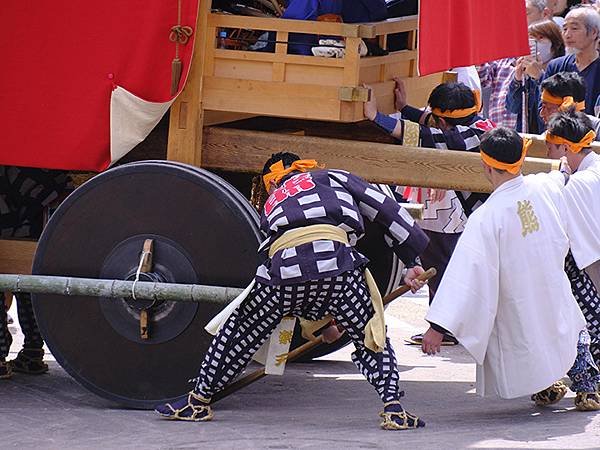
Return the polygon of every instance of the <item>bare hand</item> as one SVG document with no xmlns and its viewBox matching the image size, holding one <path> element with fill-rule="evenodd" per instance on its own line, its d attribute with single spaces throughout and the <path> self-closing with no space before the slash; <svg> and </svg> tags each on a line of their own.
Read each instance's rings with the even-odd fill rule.
<svg viewBox="0 0 600 450">
<path fill-rule="evenodd" d="M 441 344 L 443 339 L 443 334 L 436 331 L 430 327 L 427 332 L 423 336 L 422 345 L 422 349 L 423 353 L 430 355 L 434 355 L 440 352 L 441 348 Z"/>
<path fill-rule="evenodd" d="M 515 69 L 515 80 L 522 82 L 526 67 L 524 57 L 520 57 L 517 61 Z"/>
<path fill-rule="evenodd" d="M 395 107 L 397 111 L 401 111 L 407 104 L 407 97 L 406 88 L 404 82 L 400 78 L 396 77 L 394 78 L 395 84 L 394 94 L 395 96 Z"/>
<path fill-rule="evenodd" d="M 321 335 L 323 339 L 323 342 L 330 344 L 338 340 L 344 333 L 344 332 L 339 330 L 337 326 L 337 325 L 334 324 L 329 326 L 323 330 Z"/>
<path fill-rule="evenodd" d="M 429 201 L 433 203 L 437 202 L 441 202 L 444 198 L 446 194 L 447 191 L 443 189 L 429 189 L 428 192 L 428 197 Z"/>
<path fill-rule="evenodd" d="M 408 270 L 404 278 L 404 283 L 411 288 L 411 292 L 415 293 L 425 285 L 427 281 L 422 281 L 417 279 L 418 276 L 424 273 L 424 269 L 420 266 L 417 265 L 409 269 Z"/>
<path fill-rule="evenodd" d="M 541 62 L 535 57 L 530 56 L 525 58 L 525 73 L 533 79 L 539 79 L 543 71 L 543 66 Z"/>
<path fill-rule="evenodd" d="M 374 120 L 378 112 L 377 107 L 377 101 L 373 89 L 369 86 L 364 84 L 361 86 L 370 90 L 369 100 L 363 104 L 363 110 L 364 116 L 368 119 L 372 121 Z"/>
</svg>

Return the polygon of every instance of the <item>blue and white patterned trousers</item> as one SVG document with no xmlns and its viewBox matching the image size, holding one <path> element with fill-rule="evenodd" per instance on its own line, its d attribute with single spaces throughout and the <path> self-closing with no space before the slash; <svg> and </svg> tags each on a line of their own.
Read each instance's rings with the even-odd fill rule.
<svg viewBox="0 0 600 450">
<path fill-rule="evenodd" d="M 567 374 L 572 383 L 570 389 L 574 392 L 596 392 L 600 378 L 600 372 L 590 352 L 590 336 L 587 330 L 581 330 L 579 337 L 579 341 L 577 347 L 577 356 L 574 364 Z"/>
<path fill-rule="evenodd" d="M 570 281 L 572 292 L 581 310 L 585 317 L 590 340 L 589 349 L 597 365 L 600 364 L 600 296 L 591 279 L 585 270 L 580 270 L 577 265 L 570 251 L 567 255 L 565 263 L 565 271 Z"/>
<path fill-rule="evenodd" d="M 403 395 L 398 388 L 399 375 L 393 349 L 388 338 L 384 350 L 380 353 L 373 352 L 364 346 L 364 328 L 374 313 L 362 270 L 354 270 L 342 274 L 336 277 L 285 286 L 273 286 L 257 283 L 249 295 L 230 317 L 216 336 L 206 354 L 200 369 L 195 391 L 208 399 L 232 382 L 245 368 L 254 354 L 267 339 L 284 316 L 295 316 L 315 321 L 330 313 L 351 337 L 356 349 L 352 356 L 352 360 L 385 402 L 397 400 Z"/>
<path fill-rule="evenodd" d="M 24 335 L 24 348 L 33 349 L 39 349 L 43 348 L 43 340 L 39 331 L 33 310 L 30 295 L 22 293 L 20 294 L 15 294 L 17 305 L 18 320 Z M 8 328 L 6 311 L 4 305 L 3 296 L 0 296 L 0 359 L 5 359 L 8 355 L 12 341 L 12 337 Z"/>
</svg>

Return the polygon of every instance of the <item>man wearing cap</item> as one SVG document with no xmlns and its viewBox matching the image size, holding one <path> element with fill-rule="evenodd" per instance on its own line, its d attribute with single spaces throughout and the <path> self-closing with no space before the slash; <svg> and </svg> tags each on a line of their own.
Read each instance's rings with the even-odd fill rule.
<svg viewBox="0 0 600 450">
<path fill-rule="evenodd" d="M 368 260 L 353 247 L 364 232 L 364 217 L 384 227 L 390 246 L 408 268 L 404 281 L 415 291 L 424 284 L 415 278 L 423 272 L 418 256 L 427 244 L 427 238 L 410 216 L 396 201 L 380 192 L 357 176 L 341 170 L 319 170 L 315 160 L 302 160 L 292 153 L 277 153 L 266 163 L 263 172 L 264 185 L 269 195 L 261 216 L 261 228 L 267 237 L 258 250 L 261 260 L 248 295 L 224 322 L 205 356 L 193 391 L 171 403 L 157 406 L 157 412 L 168 419 L 206 421 L 212 418 L 211 397 L 229 384 L 242 372 L 253 356 L 285 316 L 295 316 L 314 321 L 330 315 L 349 335 L 357 349 L 351 357 L 362 373 L 375 388 L 384 403 L 382 429 L 398 430 L 425 426 L 423 421 L 404 410 L 399 401 L 403 394 L 398 387 L 399 376 L 393 349 L 386 335 L 381 298 L 369 273 L 365 268 Z"/>
<path fill-rule="evenodd" d="M 574 383 L 572 388 L 578 392 L 597 382 L 598 371 L 584 345 L 577 347 L 587 334 L 585 320 L 574 298 L 563 267 L 569 244 L 563 210 L 562 186 L 565 177 L 559 172 L 522 176 L 521 167 L 529 144 L 513 130 L 500 127 L 482 136 L 480 150 L 484 172 L 494 189 L 488 200 L 472 214 L 454 252 L 426 318 L 431 326 L 423 338 L 422 350 L 430 355 L 439 352 L 444 330 L 451 331 L 477 362 L 477 392 L 481 395 L 494 394 L 504 398 L 514 398 L 535 393 L 551 385 L 568 371 Z"/>
</svg>

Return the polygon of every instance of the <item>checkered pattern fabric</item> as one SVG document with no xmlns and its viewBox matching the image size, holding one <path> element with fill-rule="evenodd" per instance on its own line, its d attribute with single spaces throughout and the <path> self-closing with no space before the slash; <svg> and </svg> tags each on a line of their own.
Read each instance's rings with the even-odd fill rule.
<svg viewBox="0 0 600 450">
<path fill-rule="evenodd" d="M 492 123 L 484 120 L 477 115 L 469 126 L 458 125 L 447 130 L 443 130 L 436 128 L 432 128 L 421 126 L 420 138 L 421 146 L 431 148 L 459 150 L 473 152 L 479 152 L 480 138 L 484 132 L 493 127 Z M 458 216 L 461 207 L 463 209 L 465 222 L 469 215 L 487 199 L 488 194 L 476 193 L 465 191 L 456 191 L 456 195 L 461 205 L 452 202 L 450 208 L 446 207 L 442 210 L 436 211 L 438 218 L 435 219 L 440 226 L 451 222 L 448 218 Z M 435 229 L 424 223 L 424 228 L 439 232 L 448 232 L 453 233 L 462 231 L 460 225 L 454 224 L 454 229 L 441 228 L 437 227 Z M 436 203 L 426 205 L 429 208 L 436 208 Z"/>
<path fill-rule="evenodd" d="M 30 295 L 21 293 L 15 295 L 17 302 L 17 309 L 18 319 L 24 338 L 24 348 L 33 349 L 39 349 L 43 348 L 43 340 L 39 331 L 33 310 Z M 7 315 L 4 307 L 0 306 L 0 358 L 6 358 L 9 352 L 12 341 L 12 337 L 8 328 L 7 321 Z"/>
<path fill-rule="evenodd" d="M 512 77 L 515 72 L 516 58 L 506 58 L 482 64 L 478 71 L 482 88 L 487 88 L 491 89 L 488 111 L 488 116 L 496 125 L 515 129 L 517 121 L 517 114 L 513 113 L 506 108 L 506 98 L 508 94 Z"/>
<path fill-rule="evenodd" d="M 351 357 L 361 372 L 374 387 L 384 402 L 398 400 L 402 395 L 398 387 L 399 376 L 393 349 L 388 339 L 383 353 L 375 353 L 364 346 L 364 329 L 373 314 L 370 297 L 363 274 L 360 270 L 353 270 L 333 277 L 291 285 L 275 286 L 257 283 L 248 297 L 229 318 L 213 341 L 202 363 L 195 391 L 204 397 L 210 398 L 234 380 L 244 369 L 254 354 L 267 339 L 284 316 L 291 315 L 312 320 L 321 319 L 327 314 L 331 314 L 350 336 L 356 349 Z"/>
<path fill-rule="evenodd" d="M 268 236 L 259 249 L 262 262 L 257 269 L 256 278 L 260 283 L 272 285 L 286 285 L 336 276 L 344 272 L 364 266 L 368 261 L 366 257 L 353 248 L 357 241 L 364 233 L 364 218 L 379 224 L 386 230 L 386 241 L 402 261 L 409 264 L 413 263 L 426 246 L 428 239 L 409 214 L 397 201 L 381 192 L 379 188 L 346 171 L 336 170 L 319 170 L 300 174 L 295 173 L 281 181 L 280 187 L 271 194 L 266 203 L 261 220 L 261 229 Z M 286 231 L 317 224 L 334 225 L 347 232 L 349 245 L 329 240 L 320 240 L 279 251 L 269 260 L 268 253 L 270 245 Z"/>
<path fill-rule="evenodd" d="M 587 327 L 590 337 L 590 351 L 597 364 L 600 364 L 600 298 L 596 289 L 585 270 L 580 270 L 577 265 L 570 251 L 565 261 L 565 271 L 570 281 L 573 294 L 579 305 L 586 319 Z"/>
<path fill-rule="evenodd" d="M 5 238 L 13 237 L 36 238 L 40 236 L 43 225 L 43 209 L 69 188 L 69 179 L 66 172 L 27 168 L 0 166 L 0 237 Z"/>
<path fill-rule="evenodd" d="M 427 195 L 423 195 L 423 189 L 419 188 L 397 187 L 397 191 L 413 201 L 423 202 L 425 206 L 424 218 L 419 224 L 424 229 L 440 233 L 461 233 L 464 229 L 468 216 L 488 198 L 489 194 L 476 193 L 465 191 L 448 191 L 441 202 L 428 202 Z M 475 152 L 479 152 L 480 137 L 484 132 L 494 127 L 493 123 L 479 116 L 475 116 L 468 126 L 458 125 L 445 130 L 420 124 L 419 129 L 419 143 L 421 147 Z M 422 123 L 430 123 L 430 114 L 421 115 L 413 113 L 409 115 L 413 121 L 421 120 Z M 398 141 L 403 144 L 403 138 Z"/>
<path fill-rule="evenodd" d="M 0 360 L 4 359 L 8 356 L 11 344 L 12 344 L 12 337 L 8 328 L 7 321 L 7 313 L 4 304 L 3 300 L 4 300 L 3 296 L 0 296 L 1 301 L 0 308 Z"/>
<path fill-rule="evenodd" d="M 567 374 L 572 382 L 570 389 L 574 392 L 591 393 L 596 392 L 600 378 L 600 372 L 597 365 L 594 361 L 589 349 L 590 345 L 590 337 L 587 331 L 583 330 L 580 334 L 577 349 L 577 356 L 574 364 Z"/>
<path fill-rule="evenodd" d="M 66 172 L 27 168 L 0 166 L 0 238 L 38 238 L 42 232 L 44 208 L 56 199 L 70 187 L 70 182 Z M 19 320 L 25 338 L 24 347 L 29 348 L 42 348 L 43 342 L 34 316 L 29 294 L 17 294 L 17 309 Z M 6 313 L 3 306 L 0 309 L 0 358 L 7 357 L 12 340 L 7 323 Z"/>
</svg>

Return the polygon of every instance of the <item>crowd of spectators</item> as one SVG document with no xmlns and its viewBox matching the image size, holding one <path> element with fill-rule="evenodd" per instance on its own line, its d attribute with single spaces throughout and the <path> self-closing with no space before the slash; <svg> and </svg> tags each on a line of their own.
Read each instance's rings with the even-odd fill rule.
<svg viewBox="0 0 600 450">
<path fill-rule="evenodd" d="M 549 104 L 541 100 L 544 81 L 559 73 L 573 73 L 574 77 L 569 78 L 571 83 L 580 84 L 583 91 L 583 98 L 576 101 L 580 109 L 590 116 L 600 116 L 600 1 L 564 0 L 526 0 L 526 9 L 531 53 L 527 56 L 507 58 L 485 63 L 477 68 L 483 93 L 486 115 L 497 125 L 516 129 L 517 131 L 538 134 L 544 133 L 547 121 L 544 117 Z"/>
</svg>

